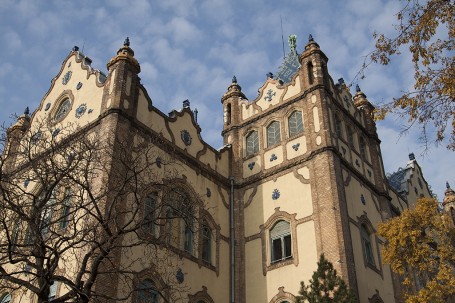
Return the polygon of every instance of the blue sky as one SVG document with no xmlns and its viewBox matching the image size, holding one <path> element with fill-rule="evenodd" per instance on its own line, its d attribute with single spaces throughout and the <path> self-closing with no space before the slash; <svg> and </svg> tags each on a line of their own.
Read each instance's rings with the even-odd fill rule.
<svg viewBox="0 0 455 303">
<path fill-rule="evenodd" d="M 220 99 L 235 74 L 248 99 L 254 99 L 268 72 L 276 73 L 283 57 L 280 21 L 281 15 L 285 40 L 289 34 L 297 34 L 297 50 L 301 52 L 311 33 L 329 59 L 328 68 L 334 81 L 343 76 L 347 84 L 352 81 L 362 65 L 363 57 L 373 49 L 374 43 L 372 36 L 374 31 L 393 34 L 394 15 L 399 9 L 400 1 L 370 0 L 320 1 L 298 0 L 269 1 L 249 0 L 166 0 L 158 1 L 136 0 L 116 0 L 102 1 L 86 0 L 72 1 L 0 0 L 0 35 L 2 59 L 0 63 L 0 123 L 11 124 L 10 114 L 21 114 L 28 105 L 33 112 L 49 88 L 51 79 L 59 72 L 62 62 L 75 44 L 93 60 L 92 66 L 106 73 L 106 65 L 128 35 L 142 70 L 140 77 L 155 105 L 165 113 L 180 108 L 183 100 L 190 99 L 191 107 L 199 110 L 198 121 L 202 128 L 202 138 L 216 148 L 221 146 L 222 110 Z M 433 147 L 422 157 L 424 149 L 417 129 L 400 136 L 404 125 L 402 119 L 391 116 L 378 124 L 378 128 L 386 172 L 396 171 L 399 166 L 406 166 L 409 152 L 414 152 L 428 182 L 441 199 L 444 193 L 446 180 L 455 186 L 455 153 L 447 150 L 445 146 Z M 412 84 L 413 70 L 407 53 L 403 53 L 400 58 L 395 58 L 389 67 L 373 66 L 367 69 L 366 78 L 353 83 L 352 92 L 357 82 L 372 103 L 378 104 L 389 101 Z"/>
</svg>

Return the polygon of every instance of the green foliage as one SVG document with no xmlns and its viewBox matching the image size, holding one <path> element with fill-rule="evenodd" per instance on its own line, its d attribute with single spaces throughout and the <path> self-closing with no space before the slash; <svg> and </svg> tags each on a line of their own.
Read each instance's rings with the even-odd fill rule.
<svg viewBox="0 0 455 303">
<path fill-rule="evenodd" d="M 433 199 L 421 198 L 414 209 L 405 211 L 399 216 L 379 226 L 379 234 L 387 240 L 383 252 L 384 262 L 390 264 L 392 270 L 403 278 L 404 296 L 406 303 L 422 303 L 426 302 L 439 303 L 450 302 L 455 296 L 455 232 L 453 227 L 445 216 L 438 211 L 437 201 Z"/>
<path fill-rule="evenodd" d="M 308 286 L 302 280 L 301 284 L 301 288 L 299 292 L 300 296 L 297 297 L 297 302 L 302 303 L 306 300 L 310 303 L 355 303 L 357 302 L 356 298 L 351 289 L 349 289 L 343 279 L 338 276 L 336 271 L 333 267 L 332 263 L 325 259 L 324 255 L 321 254 L 318 264 L 317 270 L 313 274 Z"/>
</svg>

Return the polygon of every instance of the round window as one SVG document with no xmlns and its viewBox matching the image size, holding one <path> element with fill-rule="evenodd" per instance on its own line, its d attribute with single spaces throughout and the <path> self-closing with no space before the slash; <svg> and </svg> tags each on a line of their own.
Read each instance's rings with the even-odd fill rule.
<svg viewBox="0 0 455 303">
<path fill-rule="evenodd" d="M 63 120 L 69 112 L 71 108 L 71 103 L 70 99 L 66 98 L 60 105 L 57 110 L 54 116 L 54 121 L 57 122 Z"/>
</svg>

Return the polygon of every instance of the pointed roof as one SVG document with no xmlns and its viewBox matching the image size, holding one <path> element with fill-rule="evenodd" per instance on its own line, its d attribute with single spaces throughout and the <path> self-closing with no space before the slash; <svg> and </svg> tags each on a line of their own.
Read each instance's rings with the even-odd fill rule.
<svg viewBox="0 0 455 303">
<path fill-rule="evenodd" d="M 136 73 L 140 73 L 140 66 L 137 60 L 134 56 L 134 51 L 130 47 L 130 41 L 128 36 L 124 41 L 123 46 L 117 51 L 117 55 L 110 60 L 107 64 L 107 69 L 109 70 L 111 66 L 115 64 L 117 62 L 124 60 L 130 63 L 135 69 Z"/>
</svg>

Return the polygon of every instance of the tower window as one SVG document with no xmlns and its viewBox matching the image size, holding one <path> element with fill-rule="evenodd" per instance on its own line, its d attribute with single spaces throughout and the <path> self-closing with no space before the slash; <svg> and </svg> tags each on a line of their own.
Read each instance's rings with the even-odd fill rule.
<svg viewBox="0 0 455 303">
<path fill-rule="evenodd" d="M 62 202 L 62 206 L 60 222 L 60 228 L 64 229 L 65 228 L 68 226 L 69 222 L 69 218 L 71 203 L 70 198 L 71 200 L 71 190 L 68 186 L 65 190 L 64 197 Z"/>
<path fill-rule="evenodd" d="M 257 131 L 253 131 L 249 133 L 246 138 L 246 154 L 247 156 L 250 155 L 257 153 L 259 150 L 259 140 L 258 133 Z"/>
<path fill-rule="evenodd" d="M 312 62 L 308 62 L 307 66 L 308 74 L 308 80 L 310 85 L 312 85 L 314 81 L 314 70 Z"/>
<path fill-rule="evenodd" d="M 361 236 L 361 241 L 362 243 L 364 256 L 367 263 L 373 266 L 375 266 L 375 262 L 374 261 L 372 245 L 371 240 L 371 235 L 368 229 L 365 225 L 366 224 L 362 224 L 360 228 Z"/>
<path fill-rule="evenodd" d="M 275 121 L 271 123 L 270 124 L 267 128 L 267 147 L 273 146 L 281 141 L 280 134 L 280 126 L 279 122 Z"/>
<path fill-rule="evenodd" d="M 271 253 L 271 262 L 273 263 L 281 261 L 292 257 L 291 237 L 290 226 L 289 222 L 281 220 L 274 225 L 270 231 Z"/>
<path fill-rule="evenodd" d="M 289 117 L 288 121 L 289 137 L 292 137 L 302 132 L 303 132 L 303 128 L 302 113 L 299 111 L 294 111 Z"/>
<path fill-rule="evenodd" d="M 230 125 L 231 123 L 231 104 L 228 104 L 226 110 L 225 117 L 225 121 L 226 125 Z"/>
</svg>

